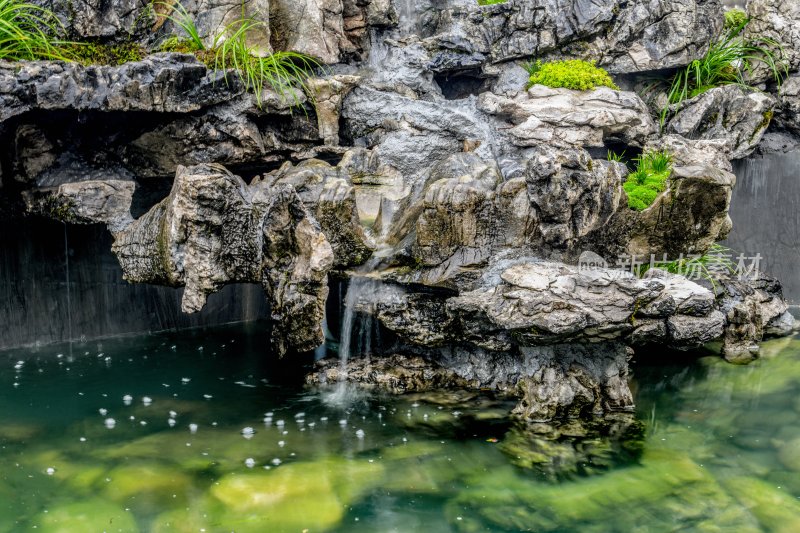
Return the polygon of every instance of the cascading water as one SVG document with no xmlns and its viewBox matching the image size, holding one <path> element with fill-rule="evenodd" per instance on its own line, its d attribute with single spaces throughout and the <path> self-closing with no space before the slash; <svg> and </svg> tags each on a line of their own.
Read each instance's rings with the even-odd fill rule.
<svg viewBox="0 0 800 533">
<path fill-rule="evenodd" d="M 72 322 L 71 297 L 70 278 L 69 252 L 68 231 L 67 223 L 63 223 L 64 231 L 64 246 L 65 268 L 65 277 L 67 321 L 67 338 L 69 345 L 69 354 L 72 358 L 72 343 L 73 339 Z"/>
<path fill-rule="evenodd" d="M 734 226 L 725 244 L 737 253 L 743 253 L 748 257 L 760 254 L 763 259 L 760 265 L 761 270 L 782 280 L 786 299 L 794 308 L 794 315 L 800 315 L 800 282 L 795 274 L 800 263 L 800 252 L 796 245 L 796 237 L 800 231 L 800 152 L 786 154 L 776 154 L 753 158 L 737 162 L 734 169 L 737 176 L 737 183 L 733 193 L 730 214 Z"/>
</svg>

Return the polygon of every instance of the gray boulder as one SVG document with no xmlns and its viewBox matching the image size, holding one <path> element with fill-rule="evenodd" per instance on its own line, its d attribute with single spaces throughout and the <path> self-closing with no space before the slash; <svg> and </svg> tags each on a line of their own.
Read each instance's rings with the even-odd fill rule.
<svg viewBox="0 0 800 533">
<path fill-rule="evenodd" d="M 543 144 L 562 147 L 602 147 L 605 141 L 617 141 L 641 147 L 657 130 L 645 104 L 635 93 L 616 91 L 606 87 L 601 87 L 591 91 L 576 91 L 568 89 L 555 89 L 536 84 L 525 92 L 521 92 L 512 98 L 498 96 L 490 92 L 484 93 L 479 97 L 478 108 L 488 114 L 502 118 L 515 126 L 508 131 L 511 142 L 521 147 Z"/>
<path fill-rule="evenodd" d="M 720 139 L 726 141 L 730 159 L 740 159 L 748 156 L 755 150 L 773 117 L 776 100 L 768 94 L 749 90 L 736 85 L 729 85 L 712 89 L 679 105 L 676 114 L 667 124 L 666 131 L 691 139 L 705 140 Z"/>
</svg>

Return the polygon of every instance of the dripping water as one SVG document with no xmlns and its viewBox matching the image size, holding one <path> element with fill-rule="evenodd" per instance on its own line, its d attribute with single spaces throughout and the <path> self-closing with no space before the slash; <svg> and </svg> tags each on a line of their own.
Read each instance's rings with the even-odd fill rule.
<svg viewBox="0 0 800 533">
<path fill-rule="evenodd" d="M 70 274 L 69 254 L 68 231 L 67 223 L 63 222 L 64 232 L 64 246 L 65 268 L 65 275 L 67 319 L 67 338 L 69 345 L 70 356 L 72 356 L 72 345 L 73 337 L 72 324 L 71 301 Z"/>
</svg>

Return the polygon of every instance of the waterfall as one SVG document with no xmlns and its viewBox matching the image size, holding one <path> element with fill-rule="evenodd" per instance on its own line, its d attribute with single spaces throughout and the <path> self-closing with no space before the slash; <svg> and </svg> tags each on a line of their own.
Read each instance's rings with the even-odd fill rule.
<svg viewBox="0 0 800 533">
<path fill-rule="evenodd" d="M 402 35 L 407 35 L 417 32 L 417 21 L 415 5 L 415 0 L 396 0 L 396 8 L 398 12 L 399 20 L 398 29 Z"/>
<path fill-rule="evenodd" d="M 71 301 L 70 274 L 69 254 L 68 233 L 68 228 L 66 223 L 63 223 L 64 231 L 64 246 L 65 268 L 65 274 L 67 318 L 67 338 L 69 345 L 70 356 L 72 356 L 72 343 L 73 337 L 72 324 Z"/>
</svg>

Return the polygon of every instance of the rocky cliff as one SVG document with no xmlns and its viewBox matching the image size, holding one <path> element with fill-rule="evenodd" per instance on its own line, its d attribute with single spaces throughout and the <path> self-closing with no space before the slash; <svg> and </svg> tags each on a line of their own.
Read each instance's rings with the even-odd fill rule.
<svg viewBox="0 0 800 533">
<path fill-rule="evenodd" d="M 371 277 L 373 289 L 353 296 L 351 313 L 369 314 L 397 340 L 388 349 L 398 354 L 367 371 L 356 359 L 349 377 L 393 390 L 452 385 L 501 389 L 521 398 L 518 416 L 536 420 L 629 410 L 633 401 L 625 379 L 632 350 L 645 355 L 653 344 L 682 350 L 720 339 L 727 359 L 744 362 L 756 356 L 762 336 L 792 329 L 779 283 L 756 271 L 742 279 L 731 270 L 694 278 L 653 268 L 642 275 L 650 261 L 705 256 L 730 230 L 728 211 L 735 181 L 730 161 L 751 155 L 766 132 L 800 136 L 799 43 L 789 28 L 800 28 L 800 13 L 775 0 L 751 0 L 752 30 L 782 48 L 786 80 L 779 87 L 762 74 L 759 91 L 732 84 L 710 89 L 673 106 L 663 125 L 652 101 L 636 91 L 650 77 L 672 73 L 702 56 L 722 33 L 723 8 L 718 0 L 652 0 L 643 4 L 611 0 L 515 0 L 483 7 L 470 0 L 419 0 L 399 6 L 388 0 L 248 0 L 244 4 L 205 0 L 185 3 L 207 47 L 240 10 L 263 23 L 249 38 L 262 54 L 285 49 L 310 55 L 321 64 L 315 76 L 287 95 L 267 88 L 255 96 L 237 72 L 213 68 L 198 54 L 158 52 L 161 41 L 180 32 L 161 3 L 120 0 L 95 7 L 46 1 L 73 38 L 108 43 L 135 42 L 153 52 L 140 60 L 110 67 L 55 61 L 0 62 L 0 175 L 3 199 L 13 213 L 44 216 L 72 224 L 105 223 L 115 239 L 113 249 L 129 282 L 184 286 L 183 307 L 186 312 L 201 310 L 208 295 L 233 282 L 262 283 L 276 325 L 274 343 L 281 354 L 321 345 L 329 276 Z M 579 90 L 528 84 L 524 60 L 590 59 L 614 75 L 618 86 Z M 629 154 L 670 153 L 669 179 L 646 209 L 630 209 L 625 186 L 632 169 L 609 151 Z M 337 380 L 343 370 L 328 363 L 309 379 L 314 382 Z M 172 184 L 169 193 L 148 201 L 141 192 L 156 183 Z"/>
</svg>

